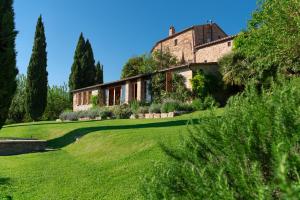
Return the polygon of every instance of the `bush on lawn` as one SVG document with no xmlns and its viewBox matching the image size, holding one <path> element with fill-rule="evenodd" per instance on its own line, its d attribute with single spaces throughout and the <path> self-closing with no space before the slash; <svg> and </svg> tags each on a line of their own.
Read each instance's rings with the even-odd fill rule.
<svg viewBox="0 0 300 200">
<path fill-rule="evenodd" d="M 176 100 L 170 99 L 166 99 L 168 100 L 165 100 L 161 107 L 161 112 L 163 113 L 167 113 L 177 111 L 181 110 L 180 109 L 181 102 L 180 102 Z"/>
<path fill-rule="evenodd" d="M 192 105 L 193 109 L 198 111 L 205 110 L 212 107 L 218 107 L 221 105 L 210 95 L 208 95 L 208 96 L 204 98 L 204 100 L 198 98 L 193 100 L 192 103 Z"/>
<path fill-rule="evenodd" d="M 110 110 L 106 107 L 100 107 L 102 108 L 98 108 L 98 117 L 101 117 L 102 120 L 109 119 L 107 118 L 112 118 L 113 114 L 111 110 Z"/>
<path fill-rule="evenodd" d="M 130 108 L 127 104 L 123 104 L 123 105 L 114 106 L 112 110 L 113 114 L 114 117 L 118 119 L 129 119 L 132 113 L 131 109 Z"/>
<path fill-rule="evenodd" d="M 193 112 L 194 110 L 193 106 L 191 104 L 187 103 L 181 103 L 179 109 L 179 111 Z"/>
<path fill-rule="evenodd" d="M 272 85 L 271 89 L 257 91 L 254 86 L 246 88 L 245 92 L 230 99 L 222 117 L 213 115 L 199 119 L 199 123 L 189 127 L 189 137 L 185 137 L 183 143 L 176 149 L 171 149 L 161 145 L 170 158 L 168 162 L 157 164 L 155 175 L 145 178 L 144 196 L 148 199 L 253 199 L 298 199 L 300 192 L 300 156 L 299 152 L 300 138 L 300 79 L 294 80 Z"/>
<path fill-rule="evenodd" d="M 151 105 L 149 109 L 149 112 L 152 113 L 160 113 L 161 111 L 161 104 L 158 104 L 155 103 L 151 104 Z"/>
<path fill-rule="evenodd" d="M 140 114 L 144 114 L 149 113 L 149 106 L 141 106 L 140 108 L 139 106 L 138 113 Z"/>
<path fill-rule="evenodd" d="M 79 117 L 78 113 L 79 114 L 80 113 L 69 111 L 71 110 L 67 110 L 60 114 L 59 119 L 61 119 L 63 121 L 77 121 Z"/>
</svg>

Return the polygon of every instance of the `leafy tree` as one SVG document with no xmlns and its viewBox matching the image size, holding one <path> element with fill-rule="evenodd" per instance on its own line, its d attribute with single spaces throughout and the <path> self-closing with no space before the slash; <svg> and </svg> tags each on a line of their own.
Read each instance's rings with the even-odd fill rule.
<svg viewBox="0 0 300 200">
<path fill-rule="evenodd" d="M 221 62 L 221 66 L 223 66 L 224 77 L 224 81 L 233 84 L 243 85 L 250 80 L 255 80 L 259 84 L 268 84 L 273 78 L 277 78 L 277 72 L 286 76 L 300 75 L 300 21 L 299 0 L 264 0 L 259 2 L 257 10 L 254 12 L 253 17 L 249 22 L 248 29 L 243 33 L 239 34 L 237 38 L 234 41 L 234 53 L 230 55 Z"/>
<path fill-rule="evenodd" d="M 223 75 L 223 80 L 225 84 L 232 86 L 243 86 L 247 84 L 247 80 L 248 82 L 251 76 L 252 78 L 254 74 L 252 74 L 250 70 L 248 68 L 248 64 L 245 59 L 245 57 L 238 51 L 236 50 L 226 55 L 219 60 L 219 64 L 221 67 L 221 72 Z"/>
<path fill-rule="evenodd" d="M 53 120 L 58 119 L 60 114 L 65 110 L 71 109 L 72 107 L 72 100 L 70 97 L 67 85 L 65 84 L 62 86 L 56 86 L 48 87 L 48 91 L 47 106 L 44 114 L 43 117 L 44 120 Z"/>
<path fill-rule="evenodd" d="M 83 81 L 81 77 L 82 71 L 82 59 L 84 55 L 85 49 L 85 40 L 82 33 L 81 33 L 77 44 L 74 56 L 74 60 L 71 69 L 71 73 L 69 77 L 69 87 L 71 91 L 82 87 L 82 81 Z"/>
<path fill-rule="evenodd" d="M 138 56 L 140 57 L 134 57 L 130 58 L 127 62 L 123 67 L 121 77 L 122 79 L 134 76 L 141 74 L 145 73 L 144 72 L 142 68 L 143 65 L 144 67 L 144 60 L 142 56 Z"/>
<path fill-rule="evenodd" d="M 95 64 L 94 56 L 92 48 L 90 43 L 88 39 L 85 44 L 84 51 L 85 51 L 83 56 L 82 58 L 81 75 L 81 79 L 82 81 L 80 85 L 83 87 L 91 86 L 91 85 L 95 84 L 96 71 Z"/>
<path fill-rule="evenodd" d="M 95 80 L 95 84 L 102 84 L 103 82 L 103 65 L 100 64 L 100 62 L 97 62 L 96 67 Z"/>
<path fill-rule="evenodd" d="M 18 73 L 16 66 L 16 57 L 15 44 L 15 40 L 17 33 L 15 30 L 14 15 L 13 4 L 13 0 L 1 0 L 0 3 L 0 129 L 1 129 L 8 115 L 9 110 L 13 96 L 15 92 L 17 85 L 16 80 L 16 76 Z"/>
<path fill-rule="evenodd" d="M 46 41 L 43 22 L 42 21 L 42 17 L 40 16 L 37 23 L 34 42 L 32 53 L 29 64 L 27 74 L 26 93 L 27 97 L 26 98 L 26 108 L 27 112 L 33 120 L 38 120 L 43 114 L 45 110 L 47 103 L 47 88 L 48 82 L 47 78 L 48 74 L 46 69 L 47 65 Z"/>
<path fill-rule="evenodd" d="M 26 82 L 27 80 L 25 75 L 19 75 L 17 78 L 17 87 L 16 92 L 13 99 L 10 107 L 8 116 L 8 120 L 15 123 L 19 123 L 24 121 L 26 113 Z"/>
<path fill-rule="evenodd" d="M 175 65 L 179 64 L 176 58 L 169 52 L 168 51 L 164 52 L 159 51 L 155 51 L 150 55 L 143 54 L 145 55 L 143 55 L 130 58 L 124 66 L 123 66 L 121 78 L 125 78 L 135 76 L 141 74 L 150 73 L 160 69 L 168 68 Z"/>
<path fill-rule="evenodd" d="M 178 65 L 179 63 L 176 57 L 172 55 L 169 51 L 154 51 L 152 54 L 152 56 L 155 62 L 156 62 L 155 69 L 156 70 L 167 68 L 171 67 L 172 66 Z"/>
</svg>

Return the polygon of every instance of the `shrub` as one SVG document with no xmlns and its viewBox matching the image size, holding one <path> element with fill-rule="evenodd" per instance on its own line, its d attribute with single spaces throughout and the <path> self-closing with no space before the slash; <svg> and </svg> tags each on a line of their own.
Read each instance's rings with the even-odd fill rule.
<svg viewBox="0 0 300 200">
<path fill-rule="evenodd" d="M 153 105 L 152 103 L 149 109 L 149 112 L 152 113 L 160 113 L 161 111 L 161 104 L 157 104 L 153 103 Z"/>
<path fill-rule="evenodd" d="M 97 108 L 93 108 L 89 110 L 86 112 L 86 117 L 88 117 L 90 119 L 95 119 L 95 118 L 100 116 L 99 113 L 99 109 Z"/>
<path fill-rule="evenodd" d="M 108 110 L 109 109 L 105 109 L 101 111 L 100 114 L 101 119 L 104 119 L 111 118 L 113 115 L 112 111 Z"/>
<path fill-rule="evenodd" d="M 139 106 L 138 113 L 143 114 L 149 113 L 149 107 L 147 106 L 141 106 L 140 108 Z"/>
<path fill-rule="evenodd" d="M 126 119 L 130 118 L 130 117 L 132 113 L 132 112 L 129 106 L 125 104 L 117 106 L 115 106 L 112 111 L 115 118 L 120 119 Z"/>
<path fill-rule="evenodd" d="M 218 102 L 216 102 L 216 100 L 210 95 L 209 95 L 206 97 L 205 98 L 203 102 L 203 106 L 205 110 L 206 109 L 212 107 L 218 107 L 220 106 Z"/>
<path fill-rule="evenodd" d="M 179 109 L 179 111 L 183 111 L 190 112 L 194 111 L 194 109 L 192 105 L 187 103 L 181 103 Z"/>
<path fill-rule="evenodd" d="M 205 76 L 203 72 L 201 71 L 200 71 L 196 73 L 190 81 L 192 85 L 194 96 L 198 97 L 196 98 L 201 98 L 205 96 L 206 95 L 205 84 Z"/>
<path fill-rule="evenodd" d="M 192 102 L 192 105 L 193 109 L 198 111 L 203 110 L 204 110 L 204 106 L 202 100 L 198 98 L 196 100 L 195 98 Z"/>
<path fill-rule="evenodd" d="M 162 105 L 161 108 L 161 112 L 164 113 L 172 112 L 177 111 L 179 110 L 181 102 L 180 104 L 180 102 L 175 100 L 169 99 L 170 100 L 166 100 Z"/>
<path fill-rule="evenodd" d="M 136 114 L 138 113 L 138 110 L 140 106 L 140 103 L 138 101 L 134 100 L 135 101 L 131 101 L 130 104 L 130 108 L 133 113 Z"/>
<path fill-rule="evenodd" d="M 155 169 L 155 176 L 146 178 L 144 192 L 146 199 L 208 199 L 234 199 L 298 199 L 300 190 L 299 182 L 300 164 L 299 143 L 300 135 L 300 78 L 296 81 L 286 81 L 272 86 L 271 90 L 256 91 L 255 87 L 250 87 L 242 94 L 231 99 L 222 116 L 213 115 L 200 119 L 200 123 L 188 127 L 191 136 L 184 138 L 184 142 L 177 149 L 163 148 L 170 157 L 168 163 L 160 163 Z"/>
<path fill-rule="evenodd" d="M 67 110 L 60 114 L 59 118 L 63 121 L 77 121 L 79 117 L 78 112 L 74 112 Z"/>
</svg>

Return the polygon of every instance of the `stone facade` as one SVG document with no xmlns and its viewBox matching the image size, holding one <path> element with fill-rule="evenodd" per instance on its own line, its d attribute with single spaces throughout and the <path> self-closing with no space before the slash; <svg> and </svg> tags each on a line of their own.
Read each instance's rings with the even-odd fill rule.
<svg viewBox="0 0 300 200">
<path fill-rule="evenodd" d="M 231 37 L 230 37 L 214 42 L 213 42 L 209 44 L 196 47 L 197 48 L 196 53 L 196 61 L 197 63 L 214 62 L 218 62 L 219 59 L 223 56 L 231 52 L 232 51 L 233 43 L 233 38 Z"/>
<path fill-rule="evenodd" d="M 173 55 L 180 61 L 188 63 L 196 63 L 198 54 L 197 53 L 197 46 L 203 45 L 208 43 L 222 39 L 227 37 L 227 35 L 218 25 L 214 23 L 215 24 L 210 24 L 195 26 L 189 28 L 175 34 L 175 28 L 172 26 L 169 31 L 169 36 L 166 38 L 156 43 L 151 52 L 160 51 L 168 51 Z"/>
</svg>

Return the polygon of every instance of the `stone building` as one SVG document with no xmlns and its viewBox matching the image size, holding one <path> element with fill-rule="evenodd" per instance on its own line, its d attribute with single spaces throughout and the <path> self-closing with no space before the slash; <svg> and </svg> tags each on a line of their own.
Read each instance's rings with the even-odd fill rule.
<svg viewBox="0 0 300 200">
<path fill-rule="evenodd" d="M 185 79 L 185 84 L 188 89 L 192 89 L 190 81 L 194 72 L 202 69 L 205 73 L 218 74 L 218 59 L 232 50 L 234 36 L 228 36 L 216 23 L 211 23 L 209 24 L 193 26 L 177 33 L 176 32 L 174 26 L 170 27 L 168 37 L 157 42 L 152 49 L 151 52 L 158 51 L 168 51 L 178 59 L 182 64 L 178 66 L 171 66 L 166 69 L 160 70 L 156 72 L 148 74 L 144 74 L 120 80 L 88 87 L 72 91 L 73 93 L 73 110 L 75 111 L 88 109 L 92 107 L 91 100 L 91 96 L 101 95 L 103 100 L 100 105 L 109 106 L 118 105 L 128 103 L 133 100 L 151 102 L 152 97 L 149 88 L 152 75 L 156 73 L 165 73 L 167 82 L 172 73 L 177 73 L 182 75 Z M 168 84 L 166 84 L 166 91 L 168 88 Z"/>
</svg>

